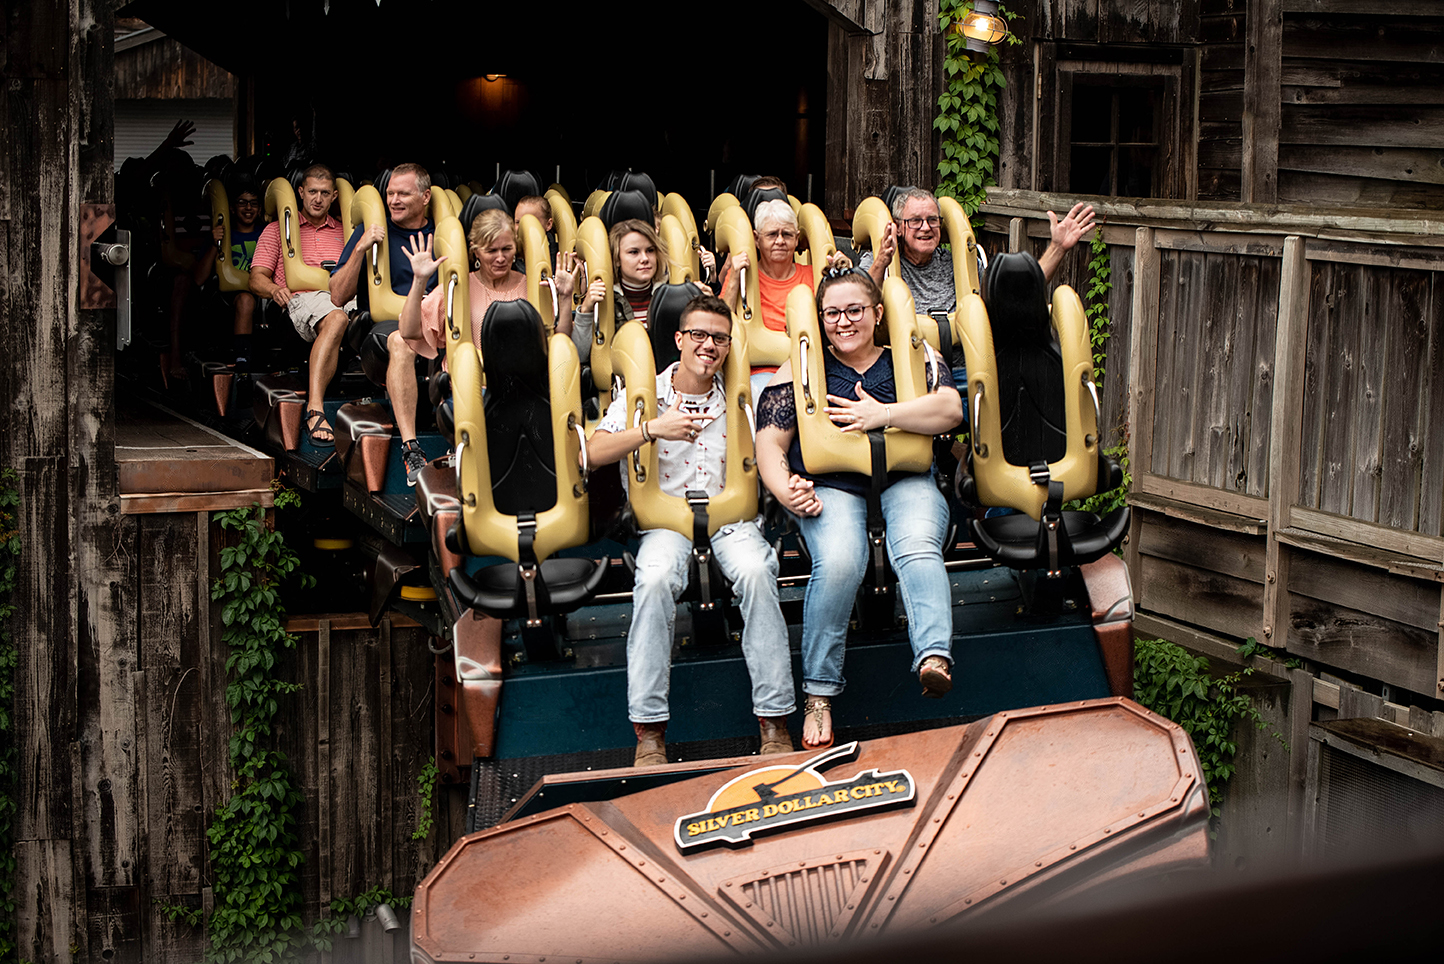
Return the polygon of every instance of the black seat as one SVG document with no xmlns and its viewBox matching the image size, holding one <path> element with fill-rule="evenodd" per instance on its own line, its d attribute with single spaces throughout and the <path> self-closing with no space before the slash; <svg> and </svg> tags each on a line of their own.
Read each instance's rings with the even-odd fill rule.
<svg viewBox="0 0 1444 964">
<path fill-rule="evenodd" d="M 688 283 L 661 285 L 655 289 L 649 309 L 647 326 L 656 366 L 659 372 L 667 366 L 679 360 L 680 355 L 674 336 L 679 329 L 682 309 L 700 293 L 694 284 Z"/>
<path fill-rule="evenodd" d="M 618 190 L 611 193 L 603 204 L 599 213 L 600 218 L 609 231 L 618 223 L 631 219 L 641 220 L 651 224 L 655 219 L 655 208 L 642 190 Z"/>
<path fill-rule="evenodd" d="M 488 308 L 481 331 L 482 357 L 486 359 L 487 385 L 483 403 L 487 460 L 483 469 L 496 514 L 516 518 L 518 561 L 483 569 L 472 578 L 460 567 L 452 569 L 448 578 L 453 591 L 461 602 L 498 618 L 525 618 L 529 626 L 539 625 L 542 616 L 570 612 L 592 595 L 605 576 L 609 560 L 538 558 L 533 546 L 540 517 L 558 505 L 559 495 L 556 434 L 559 416 L 553 412 L 551 378 L 555 360 L 550 356 L 541 316 L 528 301 L 496 302 Z"/>
<path fill-rule="evenodd" d="M 508 211 L 514 212 L 517 204 L 522 198 L 530 196 L 540 196 L 542 192 L 539 180 L 533 173 L 525 170 L 508 170 L 503 172 L 489 193 L 500 197 L 505 203 Z"/>
<path fill-rule="evenodd" d="M 616 190 L 624 192 L 637 191 L 643 194 L 653 209 L 657 208 L 658 191 L 652 178 L 647 173 L 627 171 L 619 180 Z"/>
<path fill-rule="evenodd" d="M 1063 374 L 1091 361 L 1086 322 L 1078 296 L 1065 286 L 1056 292 L 1050 316 L 1045 276 L 1036 260 L 1029 254 L 1001 254 L 993 259 L 985 281 L 985 301 L 993 351 L 992 360 L 968 358 L 970 382 L 975 371 L 993 370 L 996 375 L 996 401 L 985 401 L 975 422 L 974 452 L 995 431 L 1007 468 L 994 462 L 988 471 L 1013 479 L 989 489 L 1023 493 L 1007 507 L 1038 513 L 1037 518 L 1022 514 L 971 520 L 975 541 L 994 559 L 1015 569 L 1045 570 L 1048 576 L 1059 577 L 1063 569 L 1096 560 L 1117 546 L 1128 529 L 1129 509 L 1125 506 L 1102 518 L 1091 512 L 1063 511 L 1064 500 L 1105 492 L 1122 484 L 1122 469 L 1100 450 L 1091 369 L 1082 386 L 1075 386 Z M 958 497 L 971 504 L 1009 501 L 981 497 L 979 479 L 959 471 Z M 1081 451 L 1096 448 L 1096 475 L 1091 485 L 1075 477 L 1091 475 L 1095 468 L 1085 463 L 1065 466 L 1070 450 Z M 1078 406 L 1085 439 L 1069 439 L 1069 401 Z"/>
<path fill-rule="evenodd" d="M 491 209 L 502 210 L 511 215 L 512 210 L 501 196 L 494 194 L 473 194 L 464 202 L 459 219 L 465 232 L 469 233 L 470 227 L 477 215 L 485 210 Z"/>
<path fill-rule="evenodd" d="M 748 217 L 749 222 L 755 226 L 755 214 L 758 207 L 763 203 L 770 200 L 777 200 L 788 201 L 788 196 L 783 189 L 776 187 L 769 187 L 750 191 L 742 203 L 744 210 Z"/>
</svg>

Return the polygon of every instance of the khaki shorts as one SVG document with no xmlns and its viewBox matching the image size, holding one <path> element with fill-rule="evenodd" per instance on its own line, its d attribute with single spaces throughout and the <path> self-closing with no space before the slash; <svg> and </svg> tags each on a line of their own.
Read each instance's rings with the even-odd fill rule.
<svg viewBox="0 0 1444 964">
<path fill-rule="evenodd" d="M 356 309 L 357 303 L 355 298 L 351 299 L 344 308 L 338 308 L 333 304 L 329 291 L 307 291 L 294 294 L 287 306 L 286 311 L 296 330 L 306 343 L 314 342 L 317 328 L 322 320 L 332 311 L 343 311 L 349 314 Z"/>
</svg>

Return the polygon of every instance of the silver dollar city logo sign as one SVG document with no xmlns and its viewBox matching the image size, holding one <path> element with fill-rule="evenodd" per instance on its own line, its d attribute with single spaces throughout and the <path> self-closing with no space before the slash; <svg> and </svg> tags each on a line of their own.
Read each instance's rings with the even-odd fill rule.
<svg viewBox="0 0 1444 964">
<path fill-rule="evenodd" d="M 825 751 L 800 765 L 771 766 L 753 770 L 728 782 L 712 795 L 705 810 L 677 818 L 673 836 L 680 851 L 686 852 L 722 843 L 737 845 L 749 842 L 754 834 L 913 803 L 916 785 L 907 770 L 861 772 L 847 781 L 829 782 L 818 772 L 825 767 L 858 758 L 859 745 L 856 741 Z"/>
</svg>

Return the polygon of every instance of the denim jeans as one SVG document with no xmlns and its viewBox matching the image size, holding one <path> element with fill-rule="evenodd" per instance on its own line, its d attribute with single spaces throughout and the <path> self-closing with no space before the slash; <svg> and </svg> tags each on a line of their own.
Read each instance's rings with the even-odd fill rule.
<svg viewBox="0 0 1444 964">
<path fill-rule="evenodd" d="M 797 518 L 812 559 L 812 570 L 804 601 L 802 655 L 805 694 L 831 696 L 841 693 L 845 685 L 842 671 L 847 630 L 854 599 L 865 573 L 870 554 L 866 536 L 866 498 L 819 485 L 816 490 L 824 508 L 818 516 Z M 904 601 L 915 674 L 925 656 L 940 655 L 951 660 L 952 613 L 951 590 L 941 553 L 950 516 L 947 503 L 929 474 L 911 476 L 887 488 L 880 497 L 886 525 L 886 549 Z"/>
<path fill-rule="evenodd" d="M 778 569 L 776 554 L 753 521 L 724 526 L 710 540 L 719 565 L 738 593 L 745 625 L 742 635 L 743 654 L 751 678 L 753 713 L 760 717 L 781 717 L 791 714 L 796 708 L 787 628 L 780 611 L 777 583 Z M 667 528 L 643 531 L 636 562 L 633 595 L 633 625 L 627 641 L 628 714 L 631 721 L 645 723 L 669 720 L 668 696 L 677 597 L 686 589 L 692 540 Z"/>
</svg>

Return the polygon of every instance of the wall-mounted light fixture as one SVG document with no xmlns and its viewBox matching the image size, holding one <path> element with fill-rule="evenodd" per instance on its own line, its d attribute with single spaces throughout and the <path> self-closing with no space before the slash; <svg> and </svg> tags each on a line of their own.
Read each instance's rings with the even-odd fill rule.
<svg viewBox="0 0 1444 964">
<path fill-rule="evenodd" d="M 954 23 L 950 29 L 966 37 L 966 49 L 970 52 L 986 53 L 990 47 L 1003 41 L 1009 32 L 1006 20 L 999 14 L 997 0 L 974 0 L 972 10 L 959 22 Z"/>
<path fill-rule="evenodd" d="M 508 75 L 496 73 L 484 75 L 486 81 L 491 82 L 495 82 L 499 79 L 505 78 Z"/>
</svg>

